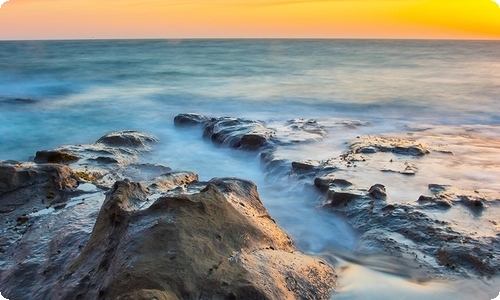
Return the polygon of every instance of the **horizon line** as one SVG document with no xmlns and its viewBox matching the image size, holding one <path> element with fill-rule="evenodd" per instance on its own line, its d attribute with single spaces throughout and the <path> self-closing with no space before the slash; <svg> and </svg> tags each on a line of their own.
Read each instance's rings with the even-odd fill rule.
<svg viewBox="0 0 500 300">
<path fill-rule="evenodd" d="M 91 41 L 124 40 L 162 40 L 177 41 L 200 40 L 390 40 L 397 41 L 395 40 L 408 41 L 484 41 L 499 42 L 500 38 L 411 38 L 389 37 L 184 37 L 180 38 L 158 37 L 141 37 L 119 38 L 92 38 L 51 38 L 29 39 L 0 39 L 0 42 L 13 42 L 15 41 L 20 42 L 24 41 L 28 42 L 33 41 Z"/>
</svg>

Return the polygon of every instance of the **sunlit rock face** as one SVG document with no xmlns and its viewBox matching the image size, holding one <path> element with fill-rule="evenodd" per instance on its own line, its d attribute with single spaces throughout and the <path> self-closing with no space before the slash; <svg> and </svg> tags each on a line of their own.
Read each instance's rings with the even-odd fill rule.
<svg viewBox="0 0 500 300">
<path fill-rule="evenodd" d="M 109 194 L 101 209 L 89 241 L 82 253 L 71 266 L 57 289 L 58 298 L 76 298 L 80 295 L 100 297 L 104 299 L 128 299 L 156 293 L 172 299 L 208 298 L 213 299 L 242 298 L 277 299 L 293 298 L 312 299 L 328 299 L 335 282 L 334 271 L 320 261 L 303 255 L 295 251 L 288 236 L 276 226 L 262 205 L 252 183 L 236 179 L 220 179 L 210 182 L 199 192 L 188 195 L 182 194 L 158 198 L 148 209 L 140 210 L 141 204 L 148 196 L 141 184 L 125 181 L 116 183 L 113 192 Z"/>
</svg>

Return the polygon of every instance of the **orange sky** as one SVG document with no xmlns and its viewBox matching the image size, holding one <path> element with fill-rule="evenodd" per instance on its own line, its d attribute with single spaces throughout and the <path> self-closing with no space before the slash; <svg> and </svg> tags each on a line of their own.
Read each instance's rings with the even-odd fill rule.
<svg viewBox="0 0 500 300">
<path fill-rule="evenodd" d="M 277 37 L 292 38 L 439 38 L 464 39 L 500 39 L 500 6 L 491 0 L 321 0 L 314 1 L 297 0 L 142 0 L 10 0 L 0 7 L 0 40 L 21 39 L 70 39 L 113 38 L 269 38 Z"/>
</svg>

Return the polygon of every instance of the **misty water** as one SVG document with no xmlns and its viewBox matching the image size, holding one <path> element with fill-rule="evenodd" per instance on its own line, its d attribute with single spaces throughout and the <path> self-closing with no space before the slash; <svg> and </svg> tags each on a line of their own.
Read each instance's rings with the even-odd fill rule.
<svg viewBox="0 0 500 300">
<path fill-rule="evenodd" d="M 400 276 L 377 271 L 370 256 L 351 257 L 357 246 L 357 233 L 345 219 L 321 208 L 322 197 L 310 184 L 285 173 L 268 173 L 261 164 L 258 153 L 218 147 L 202 138 L 200 129 L 177 129 L 172 121 L 178 113 L 194 112 L 210 116 L 230 116 L 261 120 L 277 126 L 292 118 L 314 118 L 327 129 L 328 134 L 321 142 L 284 147 L 279 154 L 291 161 L 305 159 L 325 159 L 338 156 L 347 149 L 345 142 L 365 134 L 403 136 L 410 132 L 437 148 L 453 151 L 453 157 L 437 153 L 422 159 L 419 173 L 412 177 L 380 172 L 377 167 L 354 170 L 348 174 L 364 187 L 378 182 L 386 185 L 391 202 L 415 201 L 420 195 L 428 193 L 427 184 L 432 183 L 448 184 L 495 195 L 500 189 L 500 43 L 487 41 L 271 40 L 116 40 L 112 41 L 46 41 L 0 42 L 0 160 L 30 160 L 37 150 L 72 144 L 87 144 L 112 131 L 133 129 L 153 134 L 161 140 L 151 153 L 143 157 L 144 161 L 164 164 L 176 170 L 196 171 L 202 180 L 218 177 L 237 177 L 251 180 L 257 184 L 261 198 L 273 218 L 293 238 L 300 251 L 321 256 L 336 266 L 340 277 L 337 299 L 491 299 L 499 292 L 497 280 L 433 280 L 419 283 Z M 457 227 L 475 227 L 482 235 L 495 235 L 500 231 L 484 228 L 482 222 L 466 212 L 437 216 L 454 222 Z M 353 127 L 344 125 L 354 119 L 366 125 Z M 500 216 L 486 216 L 498 220 Z"/>
</svg>

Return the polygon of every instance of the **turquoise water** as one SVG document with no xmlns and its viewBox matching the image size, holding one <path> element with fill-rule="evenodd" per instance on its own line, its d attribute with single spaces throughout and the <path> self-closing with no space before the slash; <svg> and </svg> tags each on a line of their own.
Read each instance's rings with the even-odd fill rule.
<svg viewBox="0 0 500 300">
<path fill-rule="evenodd" d="M 427 122 L 443 124 L 500 124 L 500 43 L 487 41 L 428 41 L 304 40 L 117 40 L 113 41 L 52 41 L 0 42 L 0 159 L 26 158 L 40 147 L 55 147 L 62 143 L 87 142 L 110 130 L 132 127 L 150 132 L 169 123 L 176 114 L 184 112 L 198 112 L 210 115 L 230 115 L 261 119 L 303 117 L 330 117 L 353 118 L 387 123 L 389 127 L 398 122 Z M 19 98 L 33 101 L 15 101 Z"/>
<path fill-rule="evenodd" d="M 345 221 L 319 209 L 319 194 L 283 177 L 268 176 L 262 171 L 257 154 L 217 148 L 202 139 L 198 130 L 178 130 L 173 125 L 173 117 L 179 113 L 194 112 L 214 116 L 233 116 L 279 122 L 293 118 L 306 118 L 368 121 L 371 125 L 355 131 L 330 132 L 323 146 L 291 149 L 298 156 L 327 158 L 337 155 L 342 151 L 342 142 L 359 134 L 374 134 L 393 131 L 402 132 L 402 127 L 424 124 L 459 126 L 482 126 L 485 135 L 497 136 L 500 117 L 500 42 L 478 41 L 309 40 L 106 40 L 100 41 L 46 41 L 0 42 L 0 159 L 29 160 L 37 150 L 54 148 L 61 145 L 91 143 L 108 132 L 128 129 L 141 130 L 158 136 L 161 142 L 146 159 L 165 164 L 175 169 L 193 170 L 204 180 L 225 176 L 247 178 L 257 183 L 263 201 L 273 217 L 294 239 L 301 250 L 317 254 L 329 247 L 354 250 L 357 242 L 356 232 Z M 389 299 L 386 292 L 376 286 L 398 285 L 391 297 L 398 299 L 409 293 L 421 298 L 432 291 L 437 299 L 452 292 L 450 286 L 432 285 L 432 289 L 401 284 L 401 280 L 358 270 L 343 277 L 343 298 L 359 299 L 366 297 Z M 374 279 L 375 287 L 367 291 L 348 280 L 361 274 Z M 461 182 L 474 186 L 474 182 L 497 181 L 498 170 L 489 171 L 486 177 Z M 412 188 L 393 190 L 395 195 L 421 192 Z M 477 295 L 477 290 L 470 288 L 469 294 L 455 291 L 455 297 Z M 400 186 L 411 185 L 402 181 L 394 184 Z M 459 184 L 455 178 L 441 178 Z"/>
</svg>

